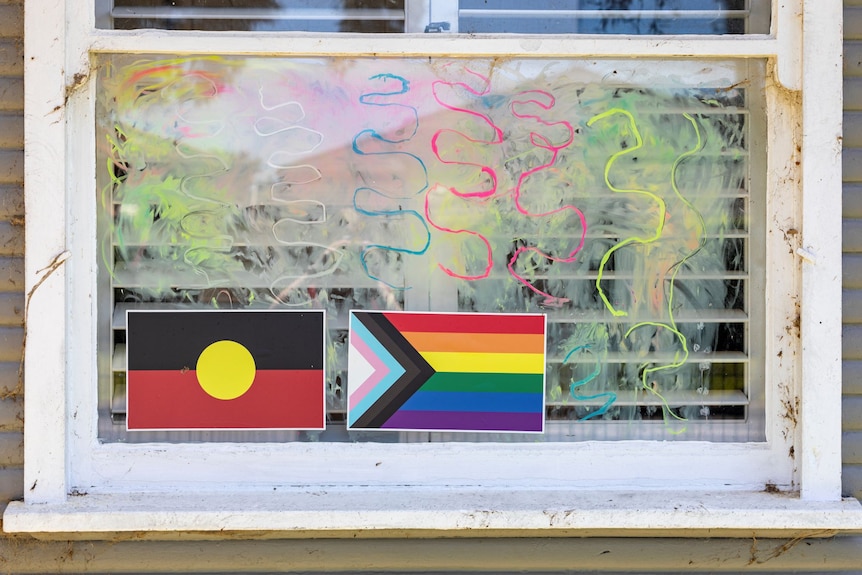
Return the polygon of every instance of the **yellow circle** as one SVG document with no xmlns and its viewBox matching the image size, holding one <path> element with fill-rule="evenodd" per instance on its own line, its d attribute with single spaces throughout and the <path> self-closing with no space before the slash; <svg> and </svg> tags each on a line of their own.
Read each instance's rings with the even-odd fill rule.
<svg viewBox="0 0 862 575">
<path fill-rule="evenodd" d="M 196 367 L 196 373 L 199 384 L 205 392 L 215 398 L 223 400 L 231 400 L 239 397 L 248 391 L 254 380 L 256 368 L 254 360 L 250 352 L 243 346 L 236 342 L 228 340 L 223 340 L 212 343 L 199 356 Z"/>
</svg>

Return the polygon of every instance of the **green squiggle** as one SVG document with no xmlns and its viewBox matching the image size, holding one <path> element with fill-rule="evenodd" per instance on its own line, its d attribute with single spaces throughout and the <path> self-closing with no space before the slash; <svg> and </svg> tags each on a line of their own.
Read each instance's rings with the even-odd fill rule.
<svg viewBox="0 0 862 575">
<path fill-rule="evenodd" d="M 682 347 L 682 356 L 677 356 L 672 363 L 653 367 L 645 368 L 642 375 L 642 387 L 660 398 L 665 408 L 663 412 L 666 418 L 668 413 L 678 420 L 686 420 L 670 410 L 667 402 L 663 396 L 647 382 L 652 374 L 664 370 L 679 368 L 685 364 L 689 356 L 689 352 L 686 338 L 677 328 L 673 313 L 673 302 L 676 277 L 686 261 L 695 256 L 703 247 L 705 243 L 704 231 L 706 227 L 702 214 L 683 196 L 678 187 L 676 181 L 678 167 L 683 160 L 699 152 L 703 145 L 701 131 L 695 119 L 689 114 L 683 116 L 692 124 L 696 137 L 696 146 L 677 157 L 671 168 L 671 182 L 672 188 L 677 197 L 691 210 L 697 215 L 701 227 L 700 240 L 698 247 L 684 256 L 681 260 L 674 264 L 669 284 L 668 295 L 668 324 L 647 321 L 634 324 L 625 334 L 626 339 L 635 329 L 645 326 L 662 327 L 672 332 L 678 339 Z"/>
<path fill-rule="evenodd" d="M 661 197 L 646 190 L 634 189 L 621 189 L 616 187 L 610 182 L 609 175 L 612 166 L 620 157 L 634 152 L 643 147 L 643 140 L 633 116 L 629 111 L 619 108 L 614 108 L 593 117 L 586 123 L 589 128 L 596 122 L 618 114 L 623 114 L 628 118 L 631 130 L 636 140 L 636 146 L 621 150 L 613 154 L 606 163 L 604 171 L 604 180 L 607 187 L 612 191 L 618 193 L 634 193 L 644 195 L 657 203 L 659 207 L 658 221 L 653 236 L 649 238 L 643 238 L 635 236 L 626 239 L 616 244 L 605 253 L 601 260 L 596 281 L 596 287 L 603 302 L 613 316 L 619 317 L 629 315 L 626 311 L 617 309 L 610 302 L 601 285 L 606 264 L 615 252 L 629 244 L 634 243 L 648 244 L 659 239 L 663 231 L 666 215 L 666 204 Z"/>
</svg>

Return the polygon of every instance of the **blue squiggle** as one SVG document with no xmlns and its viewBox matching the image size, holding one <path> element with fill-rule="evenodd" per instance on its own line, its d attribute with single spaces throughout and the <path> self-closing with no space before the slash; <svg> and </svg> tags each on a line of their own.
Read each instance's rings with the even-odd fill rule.
<svg viewBox="0 0 862 575">
<path fill-rule="evenodd" d="M 391 143 L 402 143 L 408 141 L 417 133 L 419 122 L 418 112 L 416 108 L 408 105 L 397 103 L 377 103 L 368 100 L 373 97 L 381 97 L 405 94 L 409 91 L 409 81 L 402 77 L 387 73 L 383 73 L 369 77 L 370 81 L 379 79 L 386 80 L 395 80 L 401 84 L 401 89 L 389 92 L 373 92 L 360 95 L 359 102 L 366 105 L 385 107 L 397 107 L 409 110 L 414 118 L 414 126 L 411 134 L 408 136 L 399 140 L 391 140 L 381 137 L 382 140 Z"/>
<path fill-rule="evenodd" d="M 424 179 L 424 183 L 419 190 L 409 196 L 385 196 L 392 199 L 407 198 L 422 194 L 429 186 L 428 171 L 424 161 L 418 156 L 412 153 L 403 151 L 383 151 L 377 152 L 365 151 L 360 148 L 358 141 L 365 135 L 380 141 L 391 144 L 403 143 L 406 140 L 391 140 L 380 134 L 375 129 L 366 129 L 361 131 L 353 138 L 352 145 L 352 149 L 356 154 L 364 156 L 387 155 L 397 155 L 406 156 L 416 160 L 423 173 Z"/>
<path fill-rule="evenodd" d="M 385 197 L 389 197 L 369 187 L 362 187 L 355 190 L 353 198 L 353 207 L 360 214 L 373 217 L 377 216 L 384 217 L 404 214 L 415 217 L 425 229 L 426 237 L 423 247 L 417 250 L 379 244 L 372 244 L 364 246 L 360 254 L 360 261 L 364 271 L 371 279 L 381 282 L 393 289 L 411 289 L 407 287 L 396 286 L 372 274 L 367 266 L 367 255 L 372 250 L 377 249 L 412 255 L 424 255 L 430 246 L 431 240 L 430 230 L 424 218 L 417 211 L 408 209 L 386 210 L 369 210 L 359 207 L 357 199 L 360 193 L 364 191 Z"/>
<path fill-rule="evenodd" d="M 393 196 L 369 187 L 360 187 L 355 189 L 353 197 L 353 207 L 360 214 L 371 217 L 386 217 L 406 215 L 417 219 L 425 230 L 426 237 L 422 247 L 418 249 L 403 248 L 392 245 L 374 244 L 364 246 L 360 253 L 360 262 L 364 271 L 369 278 L 380 282 L 393 289 L 411 289 L 407 287 L 396 286 L 374 275 L 368 268 L 367 259 L 370 250 L 380 250 L 411 255 L 424 255 L 430 247 L 431 235 L 428 225 L 423 216 L 415 210 L 407 209 L 379 210 L 361 208 L 357 197 L 362 193 L 371 193 L 390 200 L 407 199 L 423 194 L 429 188 L 428 170 L 423 160 L 413 153 L 397 150 L 376 152 L 363 150 L 360 145 L 360 139 L 367 137 L 389 144 L 399 144 L 410 140 L 418 132 L 418 110 L 414 107 L 405 104 L 384 102 L 380 103 L 370 100 L 376 97 L 394 96 L 406 93 L 409 89 L 409 81 L 402 77 L 385 73 L 372 76 L 370 80 L 395 80 L 400 84 L 400 88 L 392 91 L 367 93 L 360 95 L 359 102 L 366 105 L 382 107 L 396 107 L 410 110 L 414 120 L 412 132 L 404 138 L 398 139 L 387 138 L 374 129 L 365 129 L 356 134 L 352 142 L 353 152 L 360 156 L 393 155 L 406 156 L 416 161 L 423 174 L 423 183 L 417 191 L 407 196 Z"/>
<path fill-rule="evenodd" d="M 612 392 L 604 392 L 589 396 L 575 394 L 577 388 L 585 385 L 597 377 L 601 371 L 601 364 L 597 357 L 593 371 L 586 377 L 576 381 L 572 381 L 569 387 L 570 394 L 575 400 L 585 401 L 597 399 L 605 399 L 605 404 L 598 409 L 579 419 L 583 421 L 600 416 L 605 414 L 617 399 L 617 395 Z M 574 353 L 581 351 L 591 351 L 592 345 L 586 344 L 574 348 L 567 353 L 563 360 L 564 366 Z"/>
</svg>

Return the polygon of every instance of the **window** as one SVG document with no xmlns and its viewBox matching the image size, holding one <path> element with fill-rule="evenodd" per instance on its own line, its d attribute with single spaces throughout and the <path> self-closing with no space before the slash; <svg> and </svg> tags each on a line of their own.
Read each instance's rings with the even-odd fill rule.
<svg viewBox="0 0 862 575">
<path fill-rule="evenodd" d="M 749 336 L 749 325 L 763 326 L 762 225 L 751 234 L 749 219 L 763 221 L 764 191 L 765 149 L 750 150 L 749 143 L 765 136 L 763 74 L 751 61 L 726 61 L 707 72 L 683 63 L 669 74 L 647 74 L 664 62 L 607 60 L 593 65 L 520 59 L 494 69 L 503 81 L 491 82 L 489 60 L 376 62 L 371 59 L 324 59 L 313 62 L 268 58 L 224 60 L 110 56 L 99 62 L 98 147 L 98 183 L 103 207 L 100 292 L 114 295 L 100 300 L 100 367 L 101 439 L 152 442 L 152 434 L 125 434 L 125 310 L 161 307 L 324 307 L 330 312 L 329 433 L 299 434 L 304 440 L 382 439 L 364 434 L 344 434 L 346 313 L 352 308 L 470 311 L 546 311 L 550 321 L 547 405 L 551 429 L 542 440 L 626 439 L 763 440 L 763 338 Z M 770 20 L 766 3 L 547 4 L 528 11 L 509 5 L 462 2 L 429 4 L 425 31 L 585 32 L 669 33 L 665 25 L 679 18 L 699 33 L 755 32 Z M 116 2 L 109 14 L 115 26 L 269 30 L 273 24 L 317 31 L 385 31 L 353 26 L 388 18 L 401 24 L 425 9 L 417 3 L 339 3 L 283 7 L 271 2 L 234 4 L 213 2 L 147 6 L 140 2 Z M 402 110 L 409 136 L 394 141 L 367 122 L 332 121 L 325 134 L 307 127 L 302 96 L 283 105 L 293 118 L 281 119 L 264 97 L 287 92 L 284 85 L 259 79 L 267 71 L 277 78 L 290 69 L 295 85 L 324 84 L 330 92 L 358 103 L 357 114 Z M 657 218 L 680 209 L 702 223 L 686 230 L 696 248 L 676 259 L 662 220 L 648 233 L 627 221 L 642 208 L 637 201 L 622 200 L 626 217 L 612 217 L 620 196 L 651 201 Z M 264 154 L 242 168 L 248 179 L 237 183 L 233 160 L 184 148 L 198 144 L 228 149 L 218 138 L 246 139 L 241 155 Z M 460 232 L 435 224 L 430 213 L 450 209 L 453 202 L 433 200 L 445 189 L 479 215 Z M 624 161 L 638 162 L 635 146 L 647 155 L 653 181 L 623 190 L 610 182 Z M 457 139 L 481 138 L 482 125 L 511 135 L 486 144 L 482 165 L 456 160 Z M 219 189 L 218 174 L 193 175 L 207 161 L 235 187 L 250 190 L 271 177 L 270 189 L 218 200 L 190 187 Z M 601 124 L 619 122 L 619 154 L 589 150 Z M 466 262 L 435 262 L 447 242 L 486 268 L 482 274 L 454 269 Z M 547 129 L 571 132 L 559 148 L 534 142 L 527 123 L 538 120 Z M 222 116 L 260 115 L 249 122 L 206 121 L 210 134 L 196 132 L 187 116 L 208 112 Z M 384 221 L 378 233 L 417 233 L 415 247 L 390 245 L 359 215 Z M 541 206 L 560 202 L 555 240 L 540 239 L 530 227 L 555 215 Z M 313 163 L 345 151 L 348 169 L 324 177 Z M 344 237 L 337 249 L 303 242 L 311 229 Z M 243 435 L 207 434 L 207 438 L 243 441 L 294 439 L 296 434 Z M 360 163 L 378 157 L 409 159 L 388 175 Z M 361 179 L 415 179 L 413 191 L 360 184 Z M 469 191 L 474 176 L 457 174 L 453 167 L 494 177 L 494 190 Z M 308 139 L 305 149 L 270 150 L 279 133 Z M 311 202 L 319 213 L 299 223 L 285 212 Z M 684 150 L 685 138 L 674 137 L 680 122 L 690 128 L 697 149 Z M 673 260 L 641 272 L 658 249 Z M 444 440 L 499 441 L 498 436 L 447 435 Z M 400 441 L 440 441 L 440 435 L 404 434 Z M 239 83 L 226 91 L 207 83 L 218 77 Z M 478 124 L 459 132 L 460 118 L 478 114 Z M 176 133 L 158 143 L 151 136 L 172 124 Z M 268 238 L 248 239 L 249 229 L 272 228 Z M 364 151 L 374 140 L 389 142 L 389 150 Z M 517 151 L 517 124 L 530 135 Z M 366 207 L 397 200 L 398 210 Z M 448 14 L 445 25 L 431 26 L 437 14 Z M 260 132 L 260 123 L 279 124 L 272 132 Z M 679 188 L 700 198 L 692 205 Z M 641 292 L 656 273 L 650 294 Z M 364 72 L 343 75 L 343 66 Z"/>
<path fill-rule="evenodd" d="M 430 512 L 446 490 L 470 491 L 472 505 L 484 505 L 477 493 L 506 493 L 512 528 L 538 529 L 543 504 L 520 499 L 526 491 L 569 494 L 674 488 L 676 494 L 802 488 L 803 499 L 778 513 L 773 504 L 736 499 L 721 511 L 696 512 L 698 526 L 728 531 L 747 527 L 838 528 L 851 523 L 854 507 L 839 501 L 837 428 L 826 420 L 841 399 L 833 324 L 840 299 L 823 278 L 839 269 L 831 251 L 836 209 L 811 194 L 814 176 L 828 198 L 838 197 L 837 160 L 803 138 L 807 97 L 828 102 L 830 75 L 803 83 L 798 74 L 799 20 L 791 5 L 764 12 L 765 2 L 622 2 L 540 3 L 553 15 L 483 4 L 410 1 L 298 6 L 293 10 L 215 2 L 173 7 L 96 2 L 64 32 L 62 14 L 49 19 L 67 54 L 67 83 L 57 86 L 47 46 L 31 39 L 28 83 L 45 113 L 28 112 L 30 157 L 67 166 L 62 170 L 28 169 L 28 229 L 28 271 L 34 295 L 28 303 L 28 391 L 47 400 L 27 403 L 27 501 L 8 510 L 3 525 L 19 530 L 195 529 L 189 493 L 214 494 L 203 505 L 253 505 L 235 524 L 214 510 L 203 529 L 311 530 L 359 524 L 362 504 L 343 523 L 313 520 L 315 489 L 376 493 L 368 504 L 383 527 L 386 510 L 403 496 L 416 513 Z M 124 308 L 314 307 L 327 309 L 330 374 L 326 433 L 128 434 L 122 427 Z M 342 429 L 344 309 L 355 308 L 546 313 L 550 325 L 546 437 L 464 436 L 450 434 L 350 435 Z M 631 502 L 620 524 L 607 523 L 600 503 L 585 524 L 551 522 L 550 528 L 687 528 L 678 514 L 650 518 L 644 500 Z M 810 39 L 802 60 L 832 45 L 821 40 L 841 7 L 804 6 Z M 159 513 L 134 515 L 134 495 L 160 497 Z M 822 522 L 802 518 L 809 500 L 832 501 Z M 271 494 L 287 491 L 308 514 L 291 515 Z M 443 530 L 471 526 L 447 510 L 438 515 Z M 58 155 L 39 150 L 33 140 L 64 142 Z M 406 514 L 389 528 L 418 528 L 418 515 Z M 33 348 L 64 350 L 65 360 L 47 360 Z M 821 109 L 816 126 L 841 124 Z M 183 31 L 214 20 L 216 32 Z M 105 513 L 111 501 L 123 501 L 117 514 Z M 730 518 L 746 507 L 745 525 Z M 156 525 L 172 511 L 178 522 Z M 765 523 L 751 509 L 768 508 Z"/>
</svg>

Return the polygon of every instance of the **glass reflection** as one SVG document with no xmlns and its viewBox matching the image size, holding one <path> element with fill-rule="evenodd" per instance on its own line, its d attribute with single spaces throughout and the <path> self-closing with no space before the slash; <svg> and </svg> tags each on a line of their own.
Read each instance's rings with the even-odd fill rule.
<svg viewBox="0 0 862 575">
<path fill-rule="evenodd" d="M 434 10 L 448 10 L 451 3 L 452 20 L 444 23 L 449 27 L 433 26 L 425 32 L 549 34 L 613 34 L 646 35 L 697 34 L 715 35 L 736 34 L 764 34 L 769 32 L 771 3 L 767 0 L 542 0 L 526 3 L 520 0 L 436 0 L 433 5 Z M 411 0 L 113 0 L 112 16 L 100 24 L 120 29 L 154 28 L 179 30 L 298 31 L 325 33 L 402 33 L 410 31 L 405 28 L 405 10 L 425 10 L 426 3 Z M 104 9 L 112 0 L 100 0 Z"/>
</svg>

